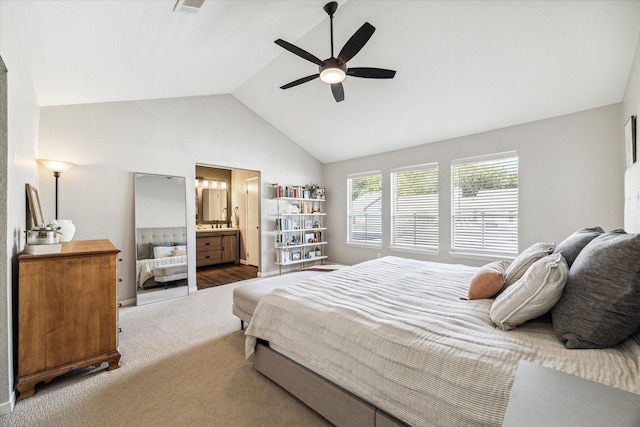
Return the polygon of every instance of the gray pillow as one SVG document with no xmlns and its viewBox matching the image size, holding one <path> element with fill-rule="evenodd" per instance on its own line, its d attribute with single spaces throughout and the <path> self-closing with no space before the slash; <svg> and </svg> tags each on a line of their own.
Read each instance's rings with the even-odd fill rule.
<svg viewBox="0 0 640 427">
<path fill-rule="evenodd" d="M 505 288 L 513 284 L 521 278 L 529 267 L 538 260 L 551 254 L 555 247 L 555 243 L 535 243 L 520 253 L 507 268 L 505 278 L 505 282 L 504 286 Z"/>
<path fill-rule="evenodd" d="M 567 348 L 601 348 L 614 346 L 633 334 L 640 325 L 640 257 L 640 234 L 628 234 L 621 230 L 615 230 L 600 235 L 587 244 L 578 255 L 570 269 L 568 278 L 563 295 L 552 310 L 552 321 L 554 329 Z"/>
<path fill-rule="evenodd" d="M 571 267 L 571 266 L 582 249 L 592 240 L 605 232 L 602 228 L 598 226 L 594 227 L 588 228 L 583 228 L 576 231 L 559 244 L 558 244 L 553 252 L 555 254 L 560 252 L 567 262 L 568 266 Z"/>
</svg>

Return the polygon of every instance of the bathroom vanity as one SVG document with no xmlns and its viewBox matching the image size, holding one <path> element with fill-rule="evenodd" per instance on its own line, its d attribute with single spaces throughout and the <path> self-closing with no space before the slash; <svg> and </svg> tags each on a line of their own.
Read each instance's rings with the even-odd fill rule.
<svg viewBox="0 0 640 427">
<path fill-rule="evenodd" d="M 199 267 L 227 263 L 239 263 L 238 229 L 232 228 L 218 228 L 216 229 L 200 229 L 196 231 L 196 266 Z"/>
</svg>

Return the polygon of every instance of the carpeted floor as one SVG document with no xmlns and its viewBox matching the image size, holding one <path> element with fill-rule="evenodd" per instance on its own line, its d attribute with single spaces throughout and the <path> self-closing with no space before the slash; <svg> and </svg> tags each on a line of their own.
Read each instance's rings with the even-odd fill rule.
<svg viewBox="0 0 640 427">
<path fill-rule="evenodd" d="M 244 360 L 244 337 L 237 318 L 231 314 L 232 290 L 244 282 L 201 290 L 187 297 L 141 306 L 120 308 L 120 325 L 123 330 L 119 335 L 119 347 L 122 354 L 121 368 L 112 371 L 100 370 L 87 370 L 64 376 L 38 388 L 35 396 L 17 402 L 13 413 L 0 418 L 0 426 L 102 426 L 329 426 L 329 423 L 292 396 L 253 369 L 252 359 Z"/>
<path fill-rule="evenodd" d="M 250 279 L 257 277 L 258 268 L 250 265 L 236 264 L 223 264 L 223 265 L 198 268 L 196 281 L 198 290 L 204 289 Z"/>
</svg>

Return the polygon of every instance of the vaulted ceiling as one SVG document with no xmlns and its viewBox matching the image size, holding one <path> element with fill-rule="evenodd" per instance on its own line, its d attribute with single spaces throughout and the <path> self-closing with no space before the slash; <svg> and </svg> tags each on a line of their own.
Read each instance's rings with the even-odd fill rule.
<svg viewBox="0 0 640 427">
<path fill-rule="evenodd" d="M 81 1 L 49 0 L 29 1 L 1 0 L 6 3 L 41 106 L 45 106 L 221 94 L 231 94 L 324 163 L 343 160 L 461 136 L 617 103 L 622 100 L 640 34 L 640 1 L 385 1 L 341 0 L 334 19 L 335 53 L 365 21 L 377 28 L 367 45 L 347 64 L 351 67 L 377 67 L 397 70 L 394 80 L 377 80 L 349 77 L 344 81 L 345 101 L 336 104 L 329 86 L 318 79 L 287 90 L 278 89 L 283 84 L 317 72 L 317 66 L 277 46 L 273 41 L 281 37 L 322 59 L 330 57 L 329 18 L 322 9 L 326 1 L 230 1 L 206 0 L 196 15 L 173 12 L 175 0 Z"/>
</svg>

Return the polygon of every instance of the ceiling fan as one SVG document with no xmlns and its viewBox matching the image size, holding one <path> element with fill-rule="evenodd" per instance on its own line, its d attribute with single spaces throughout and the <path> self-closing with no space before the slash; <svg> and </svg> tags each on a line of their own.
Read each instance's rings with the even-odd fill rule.
<svg viewBox="0 0 640 427">
<path fill-rule="evenodd" d="M 333 33 L 333 16 L 338 6 L 337 2 L 329 2 L 323 8 L 330 18 L 331 57 L 323 60 L 296 46 L 281 39 L 276 40 L 275 43 L 287 50 L 302 58 L 318 65 L 319 73 L 298 79 L 280 87 L 282 89 L 287 89 L 313 80 L 319 77 L 322 81 L 331 85 L 331 89 L 336 102 L 344 101 L 344 90 L 341 82 L 348 76 L 375 79 L 392 79 L 397 71 L 385 69 L 365 67 L 347 67 L 347 62 L 351 59 L 363 48 L 375 31 L 375 27 L 366 22 L 356 31 L 346 43 L 338 55 L 334 58 Z"/>
</svg>

